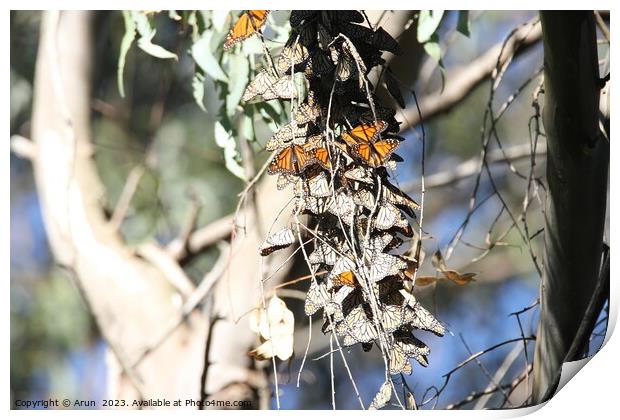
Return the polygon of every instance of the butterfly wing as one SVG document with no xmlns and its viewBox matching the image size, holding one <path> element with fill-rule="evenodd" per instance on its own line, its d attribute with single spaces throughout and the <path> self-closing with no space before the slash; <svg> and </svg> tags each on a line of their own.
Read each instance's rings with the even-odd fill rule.
<svg viewBox="0 0 620 420">
<path fill-rule="evenodd" d="M 248 85 L 243 95 L 242 100 L 246 102 L 251 100 L 257 96 L 265 93 L 276 82 L 276 78 L 269 73 L 265 70 L 261 70 L 255 77 Z"/>
<path fill-rule="evenodd" d="M 349 146 L 365 143 L 370 143 L 376 140 L 385 129 L 387 129 L 388 125 L 385 121 L 380 120 L 373 123 L 363 123 L 355 127 L 347 133 L 348 132 L 342 133 L 341 137 Z"/>
<path fill-rule="evenodd" d="M 224 49 L 228 49 L 237 43 L 249 37 L 262 28 L 266 22 L 269 10 L 250 10 L 242 13 L 242 14 L 232 28 L 229 33 L 224 44 Z"/>
<path fill-rule="evenodd" d="M 268 168 L 269 174 L 284 173 L 297 173 L 296 168 L 294 164 L 293 155 L 293 150 L 291 147 L 287 147 L 281 150 L 272 161 Z"/>
<path fill-rule="evenodd" d="M 313 155 L 316 160 L 322 167 L 326 169 L 330 169 L 331 165 L 329 157 L 329 152 L 327 148 L 325 147 L 320 147 L 314 150 L 313 151 Z"/>
</svg>

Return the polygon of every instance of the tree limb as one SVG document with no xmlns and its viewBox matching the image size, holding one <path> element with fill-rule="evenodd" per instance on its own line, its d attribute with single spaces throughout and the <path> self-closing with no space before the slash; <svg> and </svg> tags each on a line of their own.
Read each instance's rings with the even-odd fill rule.
<svg viewBox="0 0 620 420">
<path fill-rule="evenodd" d="M 458 104 L 483 82 L 490 77 L 498 62 L 498 57 L 502 49 L 503 42 L 499 42 L 470 63 L 463 67 L 449 72 L 446 78 L 446 84 L 443 91 L 439 90 L 420 99 L 419 104 L 422 117 L 421 120 L 415 106 L 408 108 L 402 112 L 406 123 L 401 126 L 401 132 L 448 111 Z M 504 64 L 514 56 L 522 54 L 539 41 L 542 35 L 540 23 L 532 20 L 516 30 L 504 48 L 504 52 L 500 58 L 498 68 L 502 68 Z"/>
</svg>

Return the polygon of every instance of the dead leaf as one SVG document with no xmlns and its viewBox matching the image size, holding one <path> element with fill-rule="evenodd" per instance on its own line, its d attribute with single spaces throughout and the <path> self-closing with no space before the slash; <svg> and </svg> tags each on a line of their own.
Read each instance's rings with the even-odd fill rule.
<svg viewBox="0 0 620 420">
<path fill-rule="evenodd" d="M 457 271 L 453 270 L 446 270 L 442 272 L 446 279 L 451 281 L 460 286 L 468 284 L 476 280 L 474 277 L 478 274 L 476 273 L 468 273 L 462 274 Z"/>
<path fill-rule="evenodd" d="M 270 299 L 266 312 L 264 309 L 255 309 L 250 317 L 250 329 L 255 332 L 259 333 L 262 345 L 249 352 L 249 355 L 259 360 L 263 360 L 271 358 L 275 356 L 282 360 L 287 360 L 292 356 L 293 350 L 294 316 L 292 312 L 288 309 L 284 301 L 275 296 Z"/>
<path fill-rule="evenodd" d="M 441 279 L 440 278 L 432 276 L 421 276 L 416 278 L 415 282 L 415 286 L 422 286 L 422 287 L 431 285 L 439 281 Z"/>
</svg>

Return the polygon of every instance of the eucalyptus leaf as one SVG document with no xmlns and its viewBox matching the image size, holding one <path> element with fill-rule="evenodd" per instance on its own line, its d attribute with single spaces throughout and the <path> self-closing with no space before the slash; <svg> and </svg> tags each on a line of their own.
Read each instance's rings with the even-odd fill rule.
<svg viewBox="0 0 620 420">
<path fill-rule="evenodd" d="M 151 25 L 149 21 L 147 16 L 143 13 L 139 11 L 131 11 L 130 13 L 136 26 L 137 31 L 141 37 L 149 37 L 154 30 Z"/>
<path fill-rule="evenodd" d="M 155 57 L 163 59 L 173 59 L 178 60 L 177 55 L 173 53 L 158 45 L 152 43 L 152 39 L 155 34 L 154 30 L 149 37 L 143 37 L 139 39 L 137 45 L 144 51 L 148 54 Z"/>
<path fill-rule="evenodd" d="M 226 31 L 229 25 L 226 24 L 230 22 L 229 15 L 230 15 L 229 11 L 223 10 L 213 10 L 212 12 L 211 21 L 213 25 L 213 29 L 221 33 L 222 32 Z"/>
<path fill-rule="evenodd" d="M 243 167 L 239 163 L 239 154 L 236 148 L 236 143 L 233 137 L 226 130 L 220 121 L 216 121 L 214 131 L 216 144 L 224 150 L 225 164 L 227 169 L 234 175 L 243 180 L 246 180 Z"/>
<path fill-rule="evenodd" d="M 228 93 L 226 97 L 226 111 L 228 116 L 232 117 L 235 113 L 241 99 L 244 91 L 249 81 L 249 68 L 247 58 L 242 55 L 229 55 L 228 68 L 228 72 L 230 77 L 230 81 L 228 85 Z"/>
<path fill-rule="evenodd" d="M 121 42 L 118 62 L 117 71 L 117 82 L 119 91 L 122 98 L 125 98 L 124 82 L 123 77 L 126 60 L 126 56 L 136 36 L 136 24 L 129 11 L 122 11 L 125 27 L 125 33 Z"/>
<path fill-rule="evenodd" d="M 254 124 L 250 115 L 244 114 L 241 121 L 240 126 L 240 133 L 249 143 L 255 140 Z"/>
<path fill-rule="evenodd" d="M 440 23 L 443 16 L 444 10 L 422 10 L 419 17 L 417 29 L 417 38 L 418 42 L 423 43 L 428 42 L 437 29 Z"/>
<path fill-rule="evenodd" d="M 210 44 L 212 33 L 206 30 L 202 35 L 198 41 L 194 43 L 191 49 L 191 54 L 196 62 L 204 72 L 210 75 L 213 79 L 225 82 L 228 82 L 228 78 L 222 69 L 216 58 L 211 51 Z"/>
<path fill-rule="evenodd" d="M 193 77 L 192 82 L 192 90 L 194 99 L 198 106 L 206 113 L 207 111 L 204 104 L 204 94 L 205 88 L 204 83 L 205 79 L 203 74 L 196 72 Z"/>
<path fill-rule="evenodd" d="M 471 36 L 470 35 L 470 28 L 469 11 L 467 10 L 461 10 L 458 12 L 457 31 L 459 32 L 467 37 Z"/>
<path fill-rule="evenodd" d="M 131 14 L 137 30 L 140 37 L 137 43 L 138 47 L 140 48 L 148 54 L 155 57 L 163 59 L 178 59 L 177 55 L 158 45 L 152 43 L 152 40 L 156 33 L 156 30 L 152 27 L 148 18 L 144 13 L 137 11 L 132 11 Z"/>
</svg>

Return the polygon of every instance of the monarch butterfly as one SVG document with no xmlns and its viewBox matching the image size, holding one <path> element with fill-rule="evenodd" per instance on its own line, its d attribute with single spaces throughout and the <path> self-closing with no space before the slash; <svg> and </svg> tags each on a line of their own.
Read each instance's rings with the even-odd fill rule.
<svg viewBox="0 0 620 420">
<path fill-rule="evenodd" d="M 300 104 L 294 116 L 295 121 L 299 124 L 305 124 L 309 122 L 314 122 L 320 115 L 320 107 L 315 103 L 314 98 L 312 94 L 310 94 L 306 102 Z"/>
<path fill-rule="evenodd" d="M 249 10 L 244 12 L 243 12 L 228 34 L 224 45 L 224 49 L 228 49 L 237 43 L 249 37 L 261 29 L 266 22 L 270 10 Z"/>
<path fill-rule="evenodd" d="M 261 95 L 269 89 L 275 83 L 277 79 L 271 74 L 267 70 L 263 69 L 256 75 L 254 79 L 250 82 L 245 90 L 243 95 L 242 100 L 247 102 L 259 95 Z"/>
<path fill-rule="evenodd" d="M 353 260 L 345 256 L 342 256 L 335 262 L 332 269 L 327 277 L 327 282 L 332 282 L 342 274 L 346 272 L 349 272 L 355 269 L 355 264 Z"/>
<path fill-rule="evenodd" d="M 328 169 L 332 168 L 331 167 L 331 163 L 329 157 L 329 152 L 327 148 L 325 147 L 320 147 L 313 150 L 312 151 L 312 155 L 318 164 L 320 164 L 323 168 Z"/>
<path fill-rule="evenodd" d="M 297 42 L 292 45 L 288 45 L 283 48 L 279 55 L 277 64 L 278 70 L 282 72 L 286 72 L 291 69 L 292 66 L 296 66 L 302 63 L 307 60 L 309 56 L 308 49 L 301 43 Z"/>
<path fill-rule="evenodd" d="M 327 290 L 324 284 L 318 284 L 316 281 L 312 281 L 309 289 L 306 295 L 305 305 L 304 306 L 305 314 L 309 316 L 312 315 L 327 304 L 329 297 Z"/>
<path fill-rule="evenodd" d="M 414 296 L 403 289 L 399 289 L 399 293 L 406 299 L 407 303 L 413 310 L 413 318 L 409 321 L 413 327 L 431 332 L 439 336 L 443 336 L 445 333 L 445 329 L 433 315 L 420 304 Z"/>
<path fill-rule="evenodd" d="M 294 81 L 290 76 L 286 75 L 277 79 L 263 68 L 259 73 L 248 85 L 242 97 L 242 100 L 247 102 L 259 95 L 262 95 L 264 101 L 275 99 L 289 99 L 296 96 Z"/>
<path fill-rule="evenodd" d="M 388 354 L 389 356 L 389 368 L 390 374 L 395 375 L 400 373 L 411 374 L 412 372 L 412 367 L 406 354 L 402 348 L 398 344 L 394 343 L 394 344 L 390 346 Z"/>
<path fill-rule="evenodd" d="M 383 280 L 385 277 L 397 275 L 400 271 L 405 269 L 407 266 L 406 262 L 399 258 L 393 255 L 381 253 L 377 253 L 371 259 L 370 266 L 368 270 L 368 278 L 373 283 Z"/>
<path fill-rule="evenodd" d="M 352 271 L 347 271 L 337 275 L 333 280 L 334 286 L 344 286 L 344 285 L 352 287 L 360 287 L 360 283 L 355 275 Z"/>
<path fill-rule="evenodd" d="M 356 205 L 362 206 L 370 210 L 374 208 L 375 201 L 374 196 L 371 192 L 365 189 L 361 189 L 353 192 L 353 199 Z"/>
<path fill-rule="evenodd" d="M 295 236 L 293 232 L 290 228 L 285 228 L 268 237 L 265 242 L 261 245 L 260 250 L 261 256 L 266 256 L 278 250 L 285 248 L 289 246 L 295 242 Z"/>
<path fill-rule="evenodd" d="M 390 401 L 392 394 L 392 386 L 390 382 L 386 380 L 383 384 L 373 399 L 370 405 L 369 409 L 379 409 L 383 407 Z"/>
<path fill-rule="evenodd" d="M 290 16 L 289 20 L 290 20 L 291 27 L 296 27 L 300 25 L 304 20 L 308 20 L 319 12 L 315 10 L 292 10 Z"/>
<path fill-rule="evenodd" d="M 296 122 L 292 122 L 283 126 L 268 140 L 265 146 L 267 151 L 271 151 L 279 149 L 285 146 L 292 141 L 296 144 L 305 142 L 306 134 L 307 136 L 308 126 L 299 126 Z"/>
<path fill-rule="evenodd" d="M 356 306 L 344 319 L 344 321 L 336 326 L 336 332 L 344 336 L 343 345 L 348 346 L 358 343 L 372 341 L 378 338 L 377 331 L 372 322 L 368 317 L 363 307 L 361 306 Z"/>
<path fill-rule="evenodd" d="M 383 198 L 388 202 L 395 205 L 400 207 L 408 214 L 413 217 L 415 216 L 414 210 L 419 210 L 420 208 L 419 204 L 405 193 L 401 191 L 389 183 L 390 182 L 385 181 L 382 188 Z"/>
<path fill-rule="evenodd" d="M 332 214 L 342 219 L 342 222 L 350 226 L 353 222 L 355 211 L 355 204 L 352 198 L 345 193 L 341 191 L 336 195 L 334 200 L 329 204 L 328 211 Z"/>
<path fill-rule="evenodd" d="M 268 168 L 269 174 L 283 173 L 294 174 L 299 174 L 310 164 L 314 163 L 314 157 L 308 155 L 302 146 L 291 144 L 293 145 L 283 148 L 272 161 Z"/>
<path fill-rule="evenodd" d="M 312 60 L 312 71 L 318 75 L 322 75 L 328 73 L 332 71 L 335 65 L 332 61 L 327 53 L 317 48 L 311 58 Z"/>
<path fill-rule="evenodd" d="M 280 173 L 278 176 L 277 181 L 277 189 L 280 190 L 284 189 L 288 185 L 295 182 L 298 178 L 297 176 L 289 174 L 284 173 Z"/>
<path fill-rule="evenodd" d="M 380 134 L 387 129 L 388 125 L 385 121 L 380 120 L 374 123 L 364 123 L 357 126 L 348 132 L 341 133 L 341 138 L 350 146 L 366 143 L 370 143 L 379 138 Z"/>
<path fill-rule="evenodd" d="M 320 197 L 306 196 L 297 198 L 294 208 L 295 212 L 311 213 L 317 215 L 324 213 L 329 207 L 332 200 L 328 197 Z"/>
<path fill-rule="evenodd" d="M 354 75 L 356 71 L 356 67 L 355 63 L 352 58 L 351 58 L 346 54 L 341 54 L 337 65 L 336 66 L 336 81 L 343 82 L 348 80 Z"/>
<path fill-rule="evenodd" d="M 344 174 L 345 178 L 360 182 L 369 184 L 373 184 L 374 180 L 372 176 L 372 172 L 361 166 L 356 166 L 351 169 L 347 170 Z"/>
<path fill-rule="evenodd" d="M 422 341 L 413 336 L 406 336 L 402 334 L 395 334 L 395 344 L 399 345 L 403 349 L 404 353 L 411 357 L 415 358 L 418 363 L 423 366 L 428 366 L 428 361 L 427 357 L 430 353 L 429 347 L 425 345 Z"/>
<path fill-rule="evenodd" d="M 371 36 L 370 40 L 370 44 L 382 50 L 391 52 L 396 55 L 400 55 L 402 52 L 398 43 L 390 34 L 381 27 L 378 27 Z"/>
<path fill-rule="evenodd" d="M 400 142 L 396 139 L 390 138 L 392 139 L 383 139 L 375 142 L 355 145 L 351 150 L 354 155 L 364 161 L 371 166 L 376 168 L 385 164 L 388 160 L 395 149 L 399 146 Z"/>
<path fill-rule="evenodd" d="M 407 219 L 404 217 L 399 209 L 390 203 L 386 202 L 386 203 L 381 204 L 375 218 L 374 225 L 377 229 L 386 230 L 394 226 L 405 228 L 408 223 Z"/>
<path fill-rule="evenodd" d="M 277 80 L 262 93 L 262 98 L 266 101 L 274 99 L 289 99 L 296 97 L 297 95 L 295 87 L 295 83 L 292 77 L 288 75 L 284 75 Z"/>
<path fill-rule="evenodd" d="M 326 28 L 322 25 L 320 23 L 318 24 L 317 25 L 317 34 L 319 46 L 322 50 L 327 50 L 330 43 L 332 42 L 333 38 Z"/>
<path fill-rule="evenodd" d="M 318 175 L 308 179 L 307 182 L 309 194 L 314 197 L 327 197 L 331 195 L 331 189 L 330 189 L 326 174 L 325 172 L 320 172 Z"/>
</svg>

